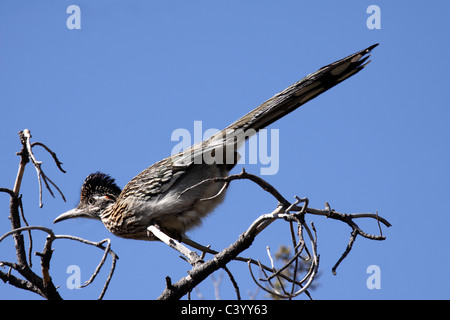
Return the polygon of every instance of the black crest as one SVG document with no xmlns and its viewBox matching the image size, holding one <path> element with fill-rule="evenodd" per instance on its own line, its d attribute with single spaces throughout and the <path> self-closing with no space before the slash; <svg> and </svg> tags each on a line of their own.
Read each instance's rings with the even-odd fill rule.
<svg viewBox="0 0 450 320">
<path fill-rule="evenodd" d="M 100 172 L 95 172 L 97 173 L 90 174 L 85 180 L 81 189 L 81 199 L 89 199 L 93 195 L 107 195 L 115 200 L 121 192 L 121 188 L 116 185 L 115 180 L 108 175 Z"/>
</svg>

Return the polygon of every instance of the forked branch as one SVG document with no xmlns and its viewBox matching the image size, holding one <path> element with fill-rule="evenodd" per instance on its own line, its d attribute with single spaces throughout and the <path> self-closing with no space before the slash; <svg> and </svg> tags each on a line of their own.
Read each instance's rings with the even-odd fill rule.
<svg viewBox="0 0 450 320">
<path fill-rule="evenodd" d="M 205 262 L 196 263 L 188 276 L 181 279 L 173 285 L 170 280 L 164 291 L 158 299 L 178 299 L 190 291 L 199 283 L 216 270 L 223 267 L 232 260 L 244 261 L 248 263 L 251 277 L 260 288 L 278 298 L 291 299 L 303 293 L 309 294 L 308 289 L 317 274 L 319 263 L 319 255 L 317 249 L 317 235 L 314 225 L 309 226 L 305 221 L 306 215 L 317 215 L 344 222 L 352 229 L 350 243 L 332 270 L 335 275 L 338 265 L 345 259 L 352 247 L 357 235 L 373 240 L 384 240 L 385 236 L 382 236 L 380 222 L 387 227 L 391 226 L 387 220 L 377 214 L 367 213 L 345 214 L 334 211 L 327 202 L 324 209 L 314 209 L 308 207 L 309 199 L 295 197 L 296 201 L 292 203 L 288 201 L 271 185 L 260 177 L 247 173 L 244 169 L 241 173 L 224 177 L 208 179 L 188 188 L 184 192 L 196 187 L 205 182 L 220 182 L 225 183 L 223 188 L 215 195 L 201 201 L 207 201 L 219 196 L 231 181 L 245 179 L 252 181 L 271 194 L 278 201 L 278 205 L 273 212 L 259 216 L 233 244 L 219 252 L 215 251 L 208 246 L 203 246 L 187 238 L 183 238 L 181 241 L 201 251 L 204 258 L 205 253 L 214 254 L 213 258 Z M 258 260 L 237 256 L 249 247 L 257 235 L 269 226 L 275 220 L 288 221 L 295 255 L 279 268 L 275 267 L 269 251 L 269 257 L 271 261 L 271 267 L 265 266 Z M 360 218 L 370 218 L 376 220 L 380 228 L 380 235 L 373 235 L 365 232 L 353 221 Z M 300 276 L 297 270 L 300 263 L 308 263 L 306 274 Z M 258 266 L 263 278 L 257 279 L 252 270 L 251 264 Z M 306 233 L 308 241 L 303 238 Z M 291 275 L 287 270 L 293 269 Z M 290 285 L 290 289 L 286 289 L 286 285 Z M 189 254 L 193 253 L 188 249 Z"/>
<path fill-rule="evenodd" d="M 35 146 L 40 146 L 44 148 L 53 158 L 58 168 L 64 173 L 66 172 L 61 168 L 62 163 L 58 159 L 56 155 L 52 150 L 42 143 L 40 142 L 31 143 L 31 135 L 30 130 L 26 129 L 19 132 L 20 137 L 22 145 L 22 149 L 18 154 L 22 156 L 21 165 L 23 164 L 23 168 L 21 166 L 16 180 L 16 184 L 14 190 L 17 195 L 19 191 L 25 164 L 30 160 L 35 167 L 38 179 L 39 187 L 39 207 L 43 207 L 42 196 L 42 181 L 43 181 L 47 189 L 54 198 L 55 196 L 49 184 L 53 185 L 59 193 L 64 201 L 66 201 L 65 196 L 59 188 L 44 172 L 41 167 L 42 161 L 37 161 L 32 149 Z"/>
<path fill-rule="evenodd" d="M 8 267 L 8 272 L 0 271 L 0 279 L 16 287 L 34 292 L 47 299 L 62 299 L 52 281 L 49 270 L 53 251 L 52 244 L 55 240 L 62 239 L 67 239 L 76 241 L 97 247 L 104 250 L 103 257 L 94 272 L 90 278 L 82 287 L 86 286 L 93 282 L 106 260 L 108 253 L 112 258 L 112 265 L 107 279 L 100 295 L 99 299 L 102 299 L 107 289 L 115 268 L 118 257 L 111 249 L 111 244 L 109 238 L 98 242 L 94 242 L 73 236 L 65 235 L 55 235 L 51 229 L 41 226 L 29 226 L 25 218 L 21 200 L 20 190 L 26 165 L 31 162 L 36 169 L 39 186 L 39 206 L 42 207 L 42 180 L 49 193 L 54 197 L 51 185 L 58 191 L 65 202 L 65 197 L 59 188 L 44 172 L 42 168 L 42 162 L 37 160 L 33 152 L 33 148 L 37 146 L 44 148 L 52 157 L 56 165 L 60 171 L 65 172 L 61 167 L 62 163 L 51 149 L 41 142 L 37 142 L 31 143 L 31 135 L 30 130 L 26 129 L 19 132 L 20 141 L 22 146 L 21 150 L 17 153 L 21 158 L 18 171 L 13 189 L 0 188 L 0 192 L 7 193 L 10 197 L 10 211 L 11 231 L 7 232 L 0 237 L 0 242 L 11 235 L 14 239 L 17 261 L 18 262 L 0 261 L 0 268 Z M 32 230 L 40 230 L 48 234 L 43 251 L 34 253 L 41 258 L 41 267 L 42 277 L 36 274 L 31 267 L 32 238 L 31 233 Z M 22 233 L 28 231 L 29 241 L 28 260 L 26 256 L 25 243 Z M 13 274 L 11 270 L 15 270 L 22 278 Z M 21 226 L 22 220 L 25 226 Z"/>
</svg>

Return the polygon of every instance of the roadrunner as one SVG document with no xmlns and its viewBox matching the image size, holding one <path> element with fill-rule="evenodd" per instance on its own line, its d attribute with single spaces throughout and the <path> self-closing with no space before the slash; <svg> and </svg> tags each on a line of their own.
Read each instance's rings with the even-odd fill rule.
<svg viewBox="0 0 450 320">
<path fill-rule="evenodd" d="M 224 182 L 213 182 L 211 178 L 227 176 L 238 160 L 237 149 L 248 137 L 286 115 L 315 97 L 362 70 L 370 61 L 366 61 L 376 44 L 323 67 L 287 88 L 242 117 L 226 128 L 203 142 L 194 145 L 188 149 L 157 162 L 137 175 L 121 190 L 110 176 L 100 172 L 93 173 L 86 178 L 82 186 L 80 200 L 77 207 L 57 217 L 53 223 L 72 218 L 82 217 L 101 220 L 107 229 L 115 235 L 125 238 L 148 240 L 157 240 L 147 233 L 147 228 L 152 225 L 156 225 L 164 232 L 174 238 L 181 239 L 187 230 L 199 224 L 204 217 L 223 201 L 226 188 Z M 205 155 L 217 161 L 205 161 Z M 233 150 L 231 157 L 228 150 Z"/>
</svg>

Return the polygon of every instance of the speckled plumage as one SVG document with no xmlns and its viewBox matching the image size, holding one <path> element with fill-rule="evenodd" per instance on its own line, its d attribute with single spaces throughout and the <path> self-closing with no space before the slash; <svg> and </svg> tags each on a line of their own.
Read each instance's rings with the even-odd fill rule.
<svg viewBox="0 0 450 320">
<path fill-rule="evenodd" d="M 211 178 L 226 176 L 235 164 L 238 157 L 236 150 L 238 145 L 242 143 L 252 134 L 291 112 L 303 104 L 360 71 L 364 66 L 370 52 L 376 45 L 374 45 L 324 67 L 300 80 L 251 111 L 220 132 L 182 152 L 159 161 L 141 172 L 128 183 L 122 191 L 109 176 L 98 172 L 87 177 L 81 191 L 80 204 L 74 209 L 58 217 L 55 222 L 78 216 L 100 219 L 113 234 L 126 238 L 152 240 L 147 234 L 147 227 L 153 224 L 157 225 L 172 237 L 179 237 L 187 230 L 199 224 L 202 218 L 213 210 L 224 199 L 223 184 L 210 181 L 199 183 Z M 218 155 L 230 146 L 234 149 L 231 158 L 217 157 L 216 162 L 209 164 L 202 160 L 204 155 Z"/>
</svg>

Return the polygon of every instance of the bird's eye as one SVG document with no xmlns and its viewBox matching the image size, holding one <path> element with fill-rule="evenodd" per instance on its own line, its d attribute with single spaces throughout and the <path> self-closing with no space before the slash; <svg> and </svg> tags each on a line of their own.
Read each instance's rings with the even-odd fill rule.
<svg viewBox="0 0 450 320">
<path fill-rule="evenodd" d="M 91 205 L 95 204 L 96 200 L 95 202 L 95 198 L 89 198 L 88 203 Z"/>
</svg>

